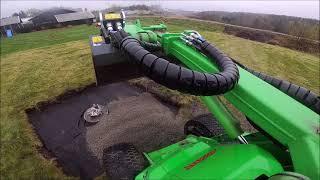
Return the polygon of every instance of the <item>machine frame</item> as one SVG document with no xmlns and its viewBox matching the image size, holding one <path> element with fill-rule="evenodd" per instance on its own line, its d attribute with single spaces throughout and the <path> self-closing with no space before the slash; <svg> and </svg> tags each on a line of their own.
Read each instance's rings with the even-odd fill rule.
<svg viewBox="0 0 320 180">
<path fill-rule="evenodd" d="M 221 124 L 230 138 L 240 140 L 241 144 L 223 145 L 220 137 L 208 138 L 189 135 L 185 140 L 156 151 L 144 154 L 151 165 L 135 177 L 138 179 L 151 179 L 172 178 L 177 179 L 181 178 L 191 179 L 198 177 L 219 179 L 224 178 L 232 179 L 237 178 L 257 178 L 263 175 L 267 177 L 289 170 L 308 176 L 312 179 L 316 179 L 320 176 L 319 129 L 319 115 L 304 105 L 239 66 L 240 80 L 235 88 L 222 95 L 264 132 L 278 142 L 281 146 L 260 133 L 247 134 L 241 130 L 235 118 L 217 96 L 201 96 L 202 101 Z M 166 33 L 166 26 L 162 24 L 145 27 L 144 28 L 138 19 L 134 24 L 127 24 L 123 29 L 133 37 L 146 42 L 160 42 L 166 56 L 176 58 L 185 66 L 193 70 L 211 73 L 219 72 L 217 66 L 209 58 L 181 39 L 181 33 Z M 290 167 L 284 167 L 289 161 Z M 184 31 L 188 33 L 193 31 Z"/>
</svg>

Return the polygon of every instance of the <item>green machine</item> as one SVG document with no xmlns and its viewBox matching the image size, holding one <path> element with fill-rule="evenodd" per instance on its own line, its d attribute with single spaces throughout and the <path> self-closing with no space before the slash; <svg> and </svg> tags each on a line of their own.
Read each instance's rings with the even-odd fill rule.
<svg viewBox="0 0 320 180">
<path fill-rule="evenodd" d="M 320 179 L 320 124 L 320 100 L 317 95 L 304 88 L 290 83 L 249 69 L 223 53 L 207 41 L 197 31 L 187 30 L 181 33 L 168 33 L 164 24 L 143 27 L 138 20 L 131 24 L 126 24 L 124 13 L 111 13 L 100 16 L 101 24 L 101 36 L 91 36 L 91 46 L 98 85 L 110 82 L 110 77 L 121 76 L 120 80 L 132 77 L 145 76 L 169 88 L 186 93 L 200 96 L 202 101 L 212 114 L 202 115 L 187 122 L 185 126 L 186 139 L 161 149 L 146 153 L 140 153 L 133 145 L 126 142 L 109 147 L 104 150 L 104 161 L 106 168 L 106 172 L 110 179 L 235 179 Z M 217 95 L 223 95 L 231 104 L 245 115 L 247 119 L 259 132 L 253 133 L 247 133 L 242 131 L 235 118 L 220 100 Z M 111 69 L 118 73 L 113 75 L 105 73 Z M 123 67 L 127 66 L 125 71 L 114 69 Z"/>
</svg>

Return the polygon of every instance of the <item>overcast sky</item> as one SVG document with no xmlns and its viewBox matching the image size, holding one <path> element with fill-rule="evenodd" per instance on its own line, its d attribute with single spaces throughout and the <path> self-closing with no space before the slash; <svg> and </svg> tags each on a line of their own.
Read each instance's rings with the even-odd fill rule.
<svg viewBox="0 0 320 180">
<path fill-rule="evenodd" d="M 235 12 L 247 12 L 260 13 L 273 14 L 295 16 L 308 18 L 319 19 L 319 0 L 313 1 L 266 1 L 268 0 L 260 1 L 239 1 L 241 0 L 235 1 L 162 1 L 158 0 L 150 1 L 112 1 L 108 0 L 92 1 L 63 0 L 49 1 L 37 0 L 39 1 L 29 1 L 7 0 L 1 0 L 1 17 L 9 16 L 15 12 L 21 10 L 25 10 L 31 8 L 36 8 L 41 9 L 53 7 L 53 6 L 58 7 L 62 6 L 64 7 L 83 8 L 87 8 L 90 10 L 98 9 L 103 9 L 114 4 L 117 5 L 127 5 L 138 4 L 155 5 L 159 5 L 164 8 L 173 9 L 191 10 L 195 11 L 214 10 L 226 11 Z"/>
</svg>

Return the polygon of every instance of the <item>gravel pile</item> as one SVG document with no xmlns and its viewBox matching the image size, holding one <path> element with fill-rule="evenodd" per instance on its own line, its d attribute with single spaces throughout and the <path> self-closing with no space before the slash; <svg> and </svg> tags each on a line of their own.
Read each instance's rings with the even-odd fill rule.
<svg viewBox="0 0 320 180">
<path fill-rule="evenodd" d="M 143 93 L 138 96 L 134 96 L 110 102 L 108 105 L 109 114 L 103 114 L 98 123 L 87 127 L 85 136 L 87 142 L 88 150 L 92 152 L 101 161 L 103 149 L 114 144 L 122 142 L 129 142 L 134 144 L 141 151 L 147 152 L 155 150 L 173 143 L 183 138 L 183 130 L 184 122 L 176 120 L 175 116 L 174 109 L 169 109 L 169 107 L 161 103 L 151 95 L 148 93 Z"/>
</svg>

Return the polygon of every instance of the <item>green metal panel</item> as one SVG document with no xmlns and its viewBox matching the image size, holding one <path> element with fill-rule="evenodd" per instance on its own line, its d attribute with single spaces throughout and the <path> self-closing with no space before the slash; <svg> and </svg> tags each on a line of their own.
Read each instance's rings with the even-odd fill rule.
<svg viewBox="0 0 320 180">
<path fill-rule="evenodd" d="M 127 24 L 125 27 L 125 31 L 135 38 L 139 39 L 143 41 L 151 42 L 155 42 L 158 41 L 158 37 L 160 37 L 156 34 L 162 34 L 159 32 L 164 31 L 168 28 L 163 24 L 156 25 L 145 27 L 141 26 L 141 24 L 139 20 L 136 20 L 134 24 Z M 160 31 L 157 33 L 153 32 L 155 31 Z"/>
<path fill-rule="evenodd" d="M 319 170 L 320 166 L 319 161 L 320 157 L 319 152 L 319 134 L 316 132 L 319 127 L 320 118 L 319 115 L 287 95 L 238 66 L 240 74 L 240 79 L 238 85 L 231 91 L 225 94 L 226 99 L 251 119 L 259 126 L 284 145 L 288 146 L 291 153 L 295 170 L 312 178 L 320 176 Z M 185 65 L 192 69 L 205 72 L 218 72 L 217 67 L 205 56 L 193 48 L 186 45 L 180 39 L 180 34 L 164 34 L 162 41 L 163 46 L 166 53 L 179 59 Z"/>
<path fill-rule="evenodd" d="M 232 144 L 221 146 L 215 140 L 206 138 L 201 138 L 190 135 L 186 139 L 182 141 L 157 151 L 148 154 L 148 157 L 152 164 L 135 178 L 138 180 L 143 179 L 253 179 L 258 177 L 263 174 L 269 176 L 284 171 L 278 162 L 271 154 L 255 145 Z"/>
</svg>

